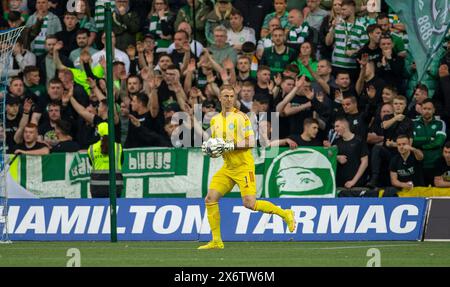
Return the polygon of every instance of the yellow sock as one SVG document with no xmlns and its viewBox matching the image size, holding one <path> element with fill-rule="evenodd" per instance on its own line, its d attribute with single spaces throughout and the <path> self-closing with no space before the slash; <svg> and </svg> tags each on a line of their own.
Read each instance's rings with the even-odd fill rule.
<svg viewBox="0 0 450 287">
<path fill-rule="evenodd" d="M 220 214 L 218 201 L 213 203 L 206 203 L 207 212 L 208 216 L 208 222 L 209 222 L 212 235 L 212 239 L 216 241 L 222 241 L 221 237 L 220 224 Z"/>
<path fill-rule="evenodd" d="M 259 211 L 266 213 L 272 214 L 276 214 L 283 218 L 285 217 L 285 211 L 279 207 L 268 201 L 261 200 L 257 200 L 255 203 L 255 205 L 254 210 Z"/>
</svg>

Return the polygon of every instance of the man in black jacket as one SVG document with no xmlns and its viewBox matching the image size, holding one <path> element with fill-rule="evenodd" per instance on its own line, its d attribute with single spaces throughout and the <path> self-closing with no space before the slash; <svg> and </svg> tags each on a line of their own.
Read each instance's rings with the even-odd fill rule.
<svg viewBox="0 0 450 287">
<path fill-rule="evenodd" d="M 80 150 L 80 146 L 77 142 L 73 140 L 73 138 L 71 134 L 71 123 L 63 120 L 59 120 L 55 122 L 55 131 L 56 137 L 58 141 L 56 145 L 52 147 L 51 152 L 53 153 L 57 153 L 76 152 Z"/>
<path fill-rule="evenodd" d="M 132 111 L 129 116 L 129 125 L 128 134 L 125 143 L 125 148 L 131 148 L 155 146 L 166 146 L 164 137 L 160 133 L 155 132 L 158 128 L 156 119 L 152 118 L 148 108 L 148 104 L 149 98 L 145 93 L 140 93 L 132 97 L 131 106 Z"/>
<path fill-rule="evenodd" d="M 383 145 L 377 145 L 373 148 L 371 156 L 371 180 L 367 185 L 370 187 L 376 187 L 379 183 L 380 173 L 387 171 L 382 167 L 397 153 L 397 138 L 401 135 L 407 136 L 411 140 L 413 137 L 414 125 L 411 119 L 405 116 L 407 100 L 404 96 L 395 96 L 393 102 L 394 114 L 384 116 L 381 126 L 383 130 L 384 140 Z"/>
<path fill-rule="evenodd" d="M 381 57 L 375 61 L 376 65 L 376 75 L 386 82 L 389 85 L 395 86 L 399 90 L 403 93 L 404 91 L 402 84 L 403 78 L 402 76 L 405 63 L 403 58 L 394 53 L 394 45 L 392 40 L 390 36 L 382 36 L 380 43 L 381 53 Z"/>
<path fill-rule="evenodd" d="M 336 183 L 338 187 L 342 187 L 348 189 L 364 186 L 365 182 L 365 177 L 364 175 L 368 166 L 368 151 L 366 143 L 350 131 L 349 121 L 343 117 L 340 118 L 336 119 L 334 127 L 335 130 L 339 136 L 336 143 L 338 150 L 337 162 Z"/>
<path fill-rule="evenodd" d="M 79 28 L 77 14 L 73 12 L 66 11 L 64 14 L 63 23 L 63 30 L 55 34 L 58 40 L 63 42 L 64 44 L 63 48 L 58 52 L 67 58 L 69 57 L 72 51 L 78 48 L 76 39 Z"/>
<path fill-rule="evenodd" d="M 136 33 L 139 32 L 140 24 L 140 19 L 135 11 L 131 10 L 129 4 L 130 0 L 116 0 L 116 8 L 113 12 L 112 17 L 113 17 L 112 21 L 113 31 L 117 39 L 117 48 L 125 52 L 129 45 L 136 45 Z"/>
</svg>

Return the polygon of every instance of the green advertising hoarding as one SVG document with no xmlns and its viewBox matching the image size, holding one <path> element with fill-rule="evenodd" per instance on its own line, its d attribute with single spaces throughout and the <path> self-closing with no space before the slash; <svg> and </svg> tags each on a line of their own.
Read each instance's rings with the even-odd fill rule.
<svg viewBox="0 0 450 287">
<path fill-rule="evenodd" d="M 206 196 L 209 183 L 214 173 L 224 164 L 222 158 L 214 159 L 203 156 L 200 149 L 172 148 L 142 148 L 125 150 L 122 170 L 124 178 L 125 197 L 130 198 L 155 197 L 184 197 L 197 198 Z M 335 184 L 336 156 L 336 148 L 307 148 L 291 149 L 284 148 L 262 148 L 254 149 L 256 181 L 257 181 L 257 197 L 335 197 L 336 188 Z M 41 198 L 84 198 L 89 197 L 90 166 L 86 153 L 68 153 L 66 154 L 52 154 L 45 156 L 22 156 L 16 165 L 11 166 L 14 179 L 30 192 Z M 228 196 L 233 197 L 240 197 L 237 185 Z"/>
</svg>

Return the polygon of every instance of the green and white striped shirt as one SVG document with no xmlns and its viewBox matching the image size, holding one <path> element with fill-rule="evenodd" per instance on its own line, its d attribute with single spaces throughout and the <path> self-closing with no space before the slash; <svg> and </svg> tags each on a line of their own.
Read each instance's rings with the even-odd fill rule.
<svg viewBox="0 0 450 287">
<path fill-rule="evenodd" d="M 44 18 L 43 24 L 42 24 L 40 32 L 32 42 L 31 45 L 31 50 L 37 57 L 46 53 L 45 46 L 45 40 L 48 35 L 53 35 L 62 30 L 61 22 L 57 16 L 53 13 L 49 12 Z M 37 23 L 37 14 L 35 13 L 29 17 L 26 23 L 26 27 L 30 27 Z"/>
<path fill-rule="evenodd" d="M 103 31 L 105 23 L 105 3 L 110 2 L 112 11 L 114 11 L 115 7 L 115 0 L 97 0 L 95 3 L 95 16 L 94 16 L 96 27 L 98 31 Z"/>
<path fill-rule="evenodd" d="M 355 59 L 346 55 L 346 50 L 358 50 L 364 45 L 364 41 L 363 36 L 366 32 L 364 26 L 360 21 L 357 20 L 353 23 L 344 22 L 337 25 L 335 29 L 335 41 L 333 53 L 332 58 L 332 65 L 336 67 L 344 68 L 349 69 L 353 69 L 357 68 L 357 63 Z"/>
<path fill-rule="evenodd" d="M 149 33 L 150 33 L 156 37 L 156 45 L 157 43 L 156 53 L 158 53 L 167 52 L 168 48 L 172 43 L 173 42 L 169 39 L 162 39 L 161 37 L 163 34 L 161 26 L 161 21 L 164 20 L 168 21 L 167 20 L 169 16 L 169 12 L 167 11 L 166 10 L 164 18 L 160 18 L 158 14 L 155 14 L 151 15 L 149 22 Z"/>
<path fill-rule="evenodd" d="M 288 36 L 287 43 L 294 44 L 300 44 L 304 42 L 308 37 L 310 30 L 310 28 L 308 22 L 303 22 L 301 26 L 299 27 L 294 27 L 290 29 Z"/>
</svg>

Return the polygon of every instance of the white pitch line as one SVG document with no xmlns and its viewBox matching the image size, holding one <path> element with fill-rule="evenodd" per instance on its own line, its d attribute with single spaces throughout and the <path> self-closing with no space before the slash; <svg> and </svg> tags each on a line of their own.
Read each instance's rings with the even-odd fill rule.
<svg viewBox="0 0 450 287">
<path fill-rule="evenodd" d="M 420 246 L 420 244 L 393 244 L 389 245 L 368 245 L 348 246 L 326 247 L 302 247 L 300 248 L 290 247 L 289 250 L 330 250 L 351 249 L 372 248 L 395 247 Z M 124 249 L 145 250 L 193 250 L 192 248 L 180 247 L 136 247 L 130 246 L 126 247 L 124 246 L 120 246 Z M 113 249 L 117 250 L 118 246 L 104 247 L 106 246 L 100 247 L 87 247 L 79 246 L 75 248 L 84 249 Z M 26 250 L 35 249 L 39 247 L 18 247 L 14 246 L 13 250 Z M 53 250 L 58 249 L 65 250 L 70 247 L 50 247 L 48 248 L 38 248 L 41 249 L 48 249 Z M 251 247 L 250 246 L 249 250 L 267 250 L 267 248 Z M 272 247 L 271 250 L 285 250 L 286 248 L 282 248 Z"/>
<path fill-rule="evenodd" d="M 350 246 L 332 247 L 314 248 L 309 248 L 312 249 L 324 250 L 343 249 L 351 249 L 368 248 L 373 248 L 392 247 L 397 247 L 402 246 L 400 247 L 409 246 L 417 246 L 421 244 L 399 244 L 397 245 L 376 245 L 358 246 Z"/>
</svg>

